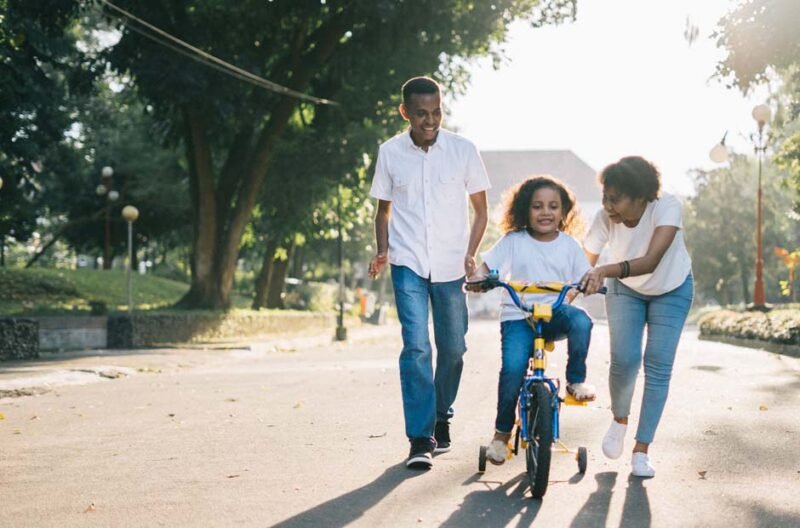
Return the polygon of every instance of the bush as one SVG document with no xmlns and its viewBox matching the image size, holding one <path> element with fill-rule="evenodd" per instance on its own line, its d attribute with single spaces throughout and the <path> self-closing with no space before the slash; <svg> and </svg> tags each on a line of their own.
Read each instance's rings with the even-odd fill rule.
<svg viewBox="0 0 800 528">
<path fill-rule="evenodd" d="M 0 318 L 0 361 L 5 360 L 33 358 L 39 357 L 39 347 L 38 322 L 32 319 L 18 318 Z"/>
<path fill-rule="evenodd" d="M 699 319 L 700 334 L 707 336 L 722 336 L 758 340 L 787 345 L 800 345 L 800 311 L 778 309 L 765 313 L 756 311 L 738 312 L 730 310 L 721 309 L 705 315 Z"/>
</svg>

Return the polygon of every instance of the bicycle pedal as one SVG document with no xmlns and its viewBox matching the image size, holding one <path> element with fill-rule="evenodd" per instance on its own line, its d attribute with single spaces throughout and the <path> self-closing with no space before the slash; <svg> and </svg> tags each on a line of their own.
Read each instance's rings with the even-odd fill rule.
<svg viewBox="0 0 800 528">
<path fill-rule="evenodd" d="M 578 400 L 572 395 L 568 393 L 563 400 L 564 405 L 583 406 L 588 406 L 590 402 L 589 400 Z"/>
</svg>

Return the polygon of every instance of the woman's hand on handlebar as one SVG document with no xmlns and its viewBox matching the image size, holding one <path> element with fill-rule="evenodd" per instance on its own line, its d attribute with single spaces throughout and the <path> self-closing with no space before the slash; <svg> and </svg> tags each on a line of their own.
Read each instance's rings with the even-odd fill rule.
<svg viewBox="0 0 800 528">
<path fill-rule="evenodd" d="M 599 292 L 604 284 L 606 276 L 605 275 L 600 267 L 595 267 L 587 272 L 581 279 L 579 282 L 581 291 L 588 296 Z"/>
</svg>

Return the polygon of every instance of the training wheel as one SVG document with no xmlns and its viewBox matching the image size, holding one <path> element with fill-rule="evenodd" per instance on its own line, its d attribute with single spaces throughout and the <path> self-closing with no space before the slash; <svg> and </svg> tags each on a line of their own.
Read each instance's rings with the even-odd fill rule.
<svg viewBox="0 0 800 528">
<path fill-rule="evenodd" d="M 487 446 L 480 446 L 479 450 L 478 471 L 481 473 L 485 472 L 486 468 L 486 460 L 487 462 L 486 456 Z"/>
<path fill-rule="evenodd" d="M 578 465 L 578 469 L 579 473 L 583 474 L 586 472 L 588 461 L 588 453 L 586 447 L 579 447 L 577 451 L 576 458 Z"/>
</svg>

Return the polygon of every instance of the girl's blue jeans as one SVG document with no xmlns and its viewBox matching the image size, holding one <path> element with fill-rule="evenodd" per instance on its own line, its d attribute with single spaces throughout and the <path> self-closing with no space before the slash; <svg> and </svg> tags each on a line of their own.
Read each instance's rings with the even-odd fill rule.
<svg viewBox="0 0 800 528">
<path fill-rule="evenodd" d="M 452 406 L 457 394 L 463 367 L 463 355 L 466 350 L 465 336 L 468 326 L 468 314 L 466 297 L 462 289 L 463 279 L 447 282 L 435 283 L 418 275 L 407 267 L 392 265 L 391 271 L 398 315 L 402 328 L 403 348 L 399 359 L 399 363 L 406 435 L 410 438 L 429 438 L 433 436 L 436 421 L 447 421 L 454 413 Z M 429 303 L 433 318 L 433 328 L 437 353 L 435 373 L 432 362 L 432 349 L 428 331 Z"/>
<path fill-rule="evenodd" d="M 508 433 L 512 430 L 516 416 L 515 412 L 521 386 L 527 370 L 529 359 L 534 342 L 534 331 L 526 320 L 516 320 L 501 322 L 502 363 L 499 377 L 497 413 L 495 427 L 498 432 Z M 593 324 L 591 319 L 583 309 L 565 304 L 553 311 L 552 321 L 543 325 L 544 339 L 549 342 L 568 338 L 568 356 L 566 373 L 567 383 L 583 383 L 586 378 L 586 359 L 588 352 Z"/>
<path fill-rule="evenodd" d="M 607 281 L 608 292 L 605 299 L 610 336 L 611 356 L 609 382 L 613 416 L 626 418 L 630 412 L 635 383 L 642 363 L 644 364 L 644 389 L 636 440 L 648 444 L 652 442 L 666 402 L 672 370 L 678 344 L 693 297 L 693 279 L 690 273 L 680 287 L 661 295 L 651 296 L 640 294 L 615 279 Z M 647 338 L 643 351 L 642 346 L 645 328 L 647 331 Z"/>
</svg>

